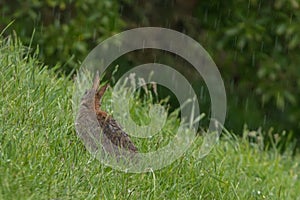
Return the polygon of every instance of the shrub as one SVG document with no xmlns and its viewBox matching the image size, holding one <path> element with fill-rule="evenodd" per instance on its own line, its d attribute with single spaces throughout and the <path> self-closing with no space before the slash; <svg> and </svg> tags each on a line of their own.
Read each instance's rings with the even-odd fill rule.
<svg viewBox="0 0 300 200">
<path fill-rule="evenodd" d="M 229 110 L 230 119 L 227 120 L 231 127 L 238 126 L 242 126 L 241 121 L 249 123 L 252 126 L 260 126 L 268 127 L 272 126 L 282 129 L 292 129 L 296 131 L 300 131 L 300 112 L 299 108 L 300 98 L 300 60 L 298 55 L 300 50 L 300 6 L 298 1 L 288 1 L 284 0 L 270 1 L 251 0 L 246 3 L 245 1 L 229 1 L 225 2 L 216 0 L 211 3 L 200 3 L 198 7 L 197 15 L 207 35 L 206 45 L 211 51 L 215 60 L 223 73 L 231 103 Z"/>
<path fill-rule="evenodd" d="M 61 69 L 68 72 L 78 65 L 78 61 L 82 61 L 87 54 L 94 46 L 105 38 L 116 32 L 118 32 L 123 23 L 118 16 L 118 6 L 117 1 L 103 0 L 99 1 L 95 0 L 81 0 L 77 1 L 69 0 L 49 0 L 45 1 L 29 0 L 15 0 L 11 1 L 5 0 L 0 3 L 1 10 L 0 27 L 2 30 L 8 24 L 13 21 L 12 25 L 8 29 L 5 33 L 10 34 L 11 30 L 15 30 L 25 45 L 34 47 L 38 46 L 40 50 L 39 56 L 48 64 L 53 66 L 57 64 L 62 65 Z"/>
</svg>

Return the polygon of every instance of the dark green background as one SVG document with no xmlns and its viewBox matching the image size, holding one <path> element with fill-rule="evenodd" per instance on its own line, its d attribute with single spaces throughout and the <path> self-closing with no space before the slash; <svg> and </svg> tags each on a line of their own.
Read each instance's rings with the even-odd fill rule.
<svg viewBox="0 0 300 200">
<path fill-rule="evenodd" d="M 9 23 L 13 22 L 2 35 L 10 35 L 14 31 L 21 39 L 24 44 L 39 52 L 41 60 L 51 67 L 57 66 L 57 73 L 74 73 L 90 50 L 105 39 L 121 31 L 136 27 L 155 26 L 170 28 L 186 34 L 200 42 L 209 53 L 219 68 L 225 83 L 228 100 L 228 111 L 226 123 L 226 128 L 240 134 L 247 123 L 248 129 L 261 130 L 265 134 L 281 136 L 282 141 L 290 141 L 290 137 L 299 138 L 300 124 L 300 17 L 300 0 L 250 0 L 246 1 L 238 0 L 223 1 L 219 0 L 206 1 L 186 0 L 166 0 L 139 1 L 127 0 L 120 1 L 102 0 L 63 0 L 59 1 L 51 0 L 44 1 L 30 0 L 5 0 L 0 2 L 1 15 L 0 22 L 0 30 L 4 29 Z M 174 67 L 187 76 L 201 97 L 201 109 L 209 114 L 209 97 L 200 76 L 195 75 L 193 68 L 185 61 L 171 54 L 155 50 L 146 50 L 131 53 L 117 60 L 112 66 L 118 63 L 121 67 L 119 73 L 136 65 L 149 62 L 160 62 Z M 176 107 L 176 100 L 171 98 L 172 107 Z M 163 95 L 169 95 L 168 91 L 161 88 Z"/>
</svg>

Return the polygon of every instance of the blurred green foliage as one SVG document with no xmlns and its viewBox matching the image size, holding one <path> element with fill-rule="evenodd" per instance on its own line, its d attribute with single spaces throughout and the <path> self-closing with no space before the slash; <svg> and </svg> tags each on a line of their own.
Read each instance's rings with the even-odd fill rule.
<svg viewBox="0 0 300 200">
<path fill-rule="evenodd" d="M 0 29 L 4 29 L 10 22 L 15 21 L 4 34 L 10 34 L 11 30 L 15 30 L 19 36 L 26 45 L 30 45 L 35 48 L 38 44 L 40 52 L 39 55 L 48 65 L 63 65 L 63 69 L 66 73 L 78 66 L 78 62 L 83 60 L 90 50 L 96 46 L 102 40 L 120 31 L 120 27 L 122 27 L 123 23 L 118 14 L 119 7 L 116 0 L 63 0 L 49 0 L 45 1 L 31 0 L 5 0 L 0 2 L 1 13 L 0 24 Z"/>
<path fill-rule="evenodd" d="M 210 54 L 219 68 L 225 83 L 228 99 L 228 111 L 226 123 L 226 127 L 240 133 L 246 123 L 249 129 L 257 129 L 262 128 L 266 131 L 273 127 L 277 130 L 288 130 L 289 133 L 281 137 L 290 137 L 292 132 L 299 138 L 300 124 L 300 59 L 299 55 L 300 51 L 300 0 L 251 0 L 247 1 L 237 0 L 222 1 L 218 0 L 207 1 L 185 0 L 168 0 L 164 1 L 154 0 L 150 2 L 142 0 L 135 4 L 133 0 L 126 0 L 124 7 L 132 12 L 123 15 L 130 27 L 139 26 L 160 26 L 174 29 L 187 34 L 200 42 Z M 192 75 L 186 75 L 189 79 L 193 78 L 192 82 L 201 85 L 200 81 Z M 175 67 L 179 60 L 175 58 L 173 62 L 168 63 Z M 209 107 L 209 101 L 202 99 L 207 104 L 204 108 Z"/>
<path fill-rule="evenodd" d="M 267 1 L 261 0 L 239 1 L 223 1 L 215 0 L 208 3 L 201 2 L 197 8 L 196 14 L 207 37 L 205 44 L 209 49 L 218 65 L 227 84 L 229 103 L 229 126 L 241 126 L 241 121 L 251 123 L 255 126 L 273 126 L 277 128 L 297 131 L 300 132 L 300 111 L 299 107 L 300 103 L 300 32 L 300 1 L 294 0 L 285 0 Z"/>
<path fill-rule="evenodd" d="M 49 0 L 42 2 L 35 0 L 17 0 L 11 1 L 5 0 L 0 3 L 1 9 L 0 28 L 2 29 L 14 19 L 13 25 L 8 29 L 15 30 L 25 44 L 30 44 L 33 30 L 35 30 L 32 47 L 39 46 L 40 50 L 40 55 L 48 65 L 63 65 L 62 69 L 67 72 L 78 65 L 78 61 L 82 61 L 89 51 L 101 41 L 124 28 L 132 28 L 142 26 L 159 26 L 174 29 L 185 33 L 200 42 L 210 54 L 219 68 L 225 83 L 228 99 L 228 112 L 226 124 L 227 128 L 239 133 L 243 128 L 244 124 L 248 124 L 248 129 L 268 128 L 273 127 L 278 131 L 282 129 L 289 130 L 299 133 L 300 129 L 300 56 L 300 0 L 251 0 L 247 1 L 237 0 L 222 1 L 218 0 L 205 1 L 187 0 L 155 0 L 151 1 L 141 0 L 137 1 L 129 0 L 116 1 L 106 0 L 81 0 L 77 1 L 69 0 L 60 1 L 56 0 Z M 140 63 L 151 62 L 150 58 L 142 58 L 132 55 L 133 61 Z M 194 84 L 199 82 L 192 70 L 185 72 Z M 175 59 L 169 59 L 169 65 L 176 64 L 182 67 L 182 63 Z M 152 61 L 159 61 L 155 54 Z M 123 59 L 123 65 L 128 65 L 126 59 Z M 4 33 L 10 34 L 10 30 Z M 203 101 L 209 103 L 208 99 Z"/>
</svg>

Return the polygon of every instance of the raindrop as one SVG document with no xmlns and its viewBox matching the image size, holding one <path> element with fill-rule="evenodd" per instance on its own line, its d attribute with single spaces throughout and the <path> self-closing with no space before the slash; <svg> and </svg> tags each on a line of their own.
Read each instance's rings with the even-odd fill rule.
<svg viewBox="0 0 300 200">
<path fill-rule="evenodd" d="M 264 41 L 262 41 L 261 44 L 261 51 L 263 52 L 264 45 Z"/>
<path fill-rule="evenodd" d="M 261 2 L 263 1 L 259 1 L 258 8 L 259 11 L 261 8 Z"/>
<path fill-rule="evenodd" d="M 248 8 L 247 13 L 248 16 L 249 12 L 251 5 L 251 0 L 248 0 L 248 5 L 247 10 Z"/>
<path fill-rule="evenodd" d="M 208 11 L 206 9 L 204 16 L 204 22 L 207 22 L 208 16 Z"/>
<path fill-rule="evenodd" d="M 253 52 L 252 57 L 252 66 L 255 66 L 255 52 Z"/>
</svg>

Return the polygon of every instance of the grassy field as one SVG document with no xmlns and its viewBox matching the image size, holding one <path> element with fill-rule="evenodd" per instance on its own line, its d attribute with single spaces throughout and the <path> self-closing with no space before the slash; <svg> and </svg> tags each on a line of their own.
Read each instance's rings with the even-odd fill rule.
<svg viewBox="0 0 300 200">
<path fill-rule="evenodd" d="M 103 165 L 97 160 L 92 158 L 76 135 L 71 103 L 73 86 L 71 79 L 63 76 L 57 77 L 53 70 L 46 69 L 37 59 L 28 55 L 28 49 L 12 38 L 0 38 L 0 79 L 1 83 L 0 104 L 0 199 L 161 199 L 300 199 L 300 155 L 292 157 L 289 151 L 279 154 L 276 149 L 265 151 L 257 144 L 251 144 L 246 139 L 238 138 L 232 134 L 226 133 L 208 156 L 200 160 L 198 153 L 198 148 L 201 142 L 201 138 L 197 139 L 192 147 L 179 159 L 172 164 L 160 170 L 149 173 L 133 174 L 116 171 Z M 166 128 L 172 130 L 173 126 L 170 122 Z M 244 135 L 249 134 L 246 130 Z"/>
</svg>

